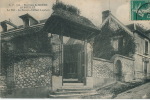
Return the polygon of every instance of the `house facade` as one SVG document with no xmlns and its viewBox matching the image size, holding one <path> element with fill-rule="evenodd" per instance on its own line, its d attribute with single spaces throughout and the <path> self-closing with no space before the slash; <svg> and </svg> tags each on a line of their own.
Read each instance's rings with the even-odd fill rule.
<svg viewBox="0 0 150 100">
<path fill-rule="evenodd" d="M 121 56 L 123 56 L 129 58 L 132 63 L 132 65 L 125 65 L 130 63 L 127 61 L 124 62 L 122 59 L 122 62 L 120 57 L 120 63 L 120 64 L 126 68 L 124 69 L 122 69 L 122 76 L 121 73 L 116 73 L 125 78 L 123 79 L 122 77 L 121 80 L 131 79 L 131 80 L 136 79 L 136 80 L 141 79 L 149 79 L 149 69 L 150 67 L 149 62 L 150 58 L 149 60 L 150 54 L 149 56 L 150 48 L 150 35 L 149 30 L 145 30 L 138 25 L 136 24 L 124 25 L 116 18 L 112 15 L 110 11 L 104 11 L 103 14 L 103 20 L 101 28 L 101 32 L 100 35 L 95 38 L 95 47 L 92 47 L 96 50 L 94 51 L 95 57 L 105 58 L 104 59 L 112 60 L 114 55 L 118 54 Z M 131 74 L 132 72 L 132 75 L 128 77 L 124 77 L 125 76 L 129 74 L 130 73 Z M 114 66 L 118 65 L 119 63 L 117 64 L 114 63 Z M 125 69 L 127 73 L 124 73 Z"/>
<path fill-rule="evenodd" d="M 23 26 L 17 26 L 10 22 L 6 21 L 1 22 L 1 24 L 3 31 L 1 35 L 2 58 L 1 67 L 1 81 L 4 93 L 0 95 L 7 93 L 6 97 L 18 97 L 22 98 L 25 97 L 29 98 L 34 97 L 47 97 L 49 93 L 58 89 L 69 88 L 73 88 L 75 83 L 78 88 L 95 88 L 107 85 L 117 81 L 125 82 L 129 82 L 138 79 L 142 80 L 144 79 L 148 79 L 150 74 L 150 63 L 149 65 L 150 57 L 150 49 L 149 51 L 150 43 L 150 39 L 148 31 L 140 31 L 136 25 L 132 26 L 125 26 L 108 11 L 104 11 L 102 16 L 103 21 L 101 25 L 101 29 L 98 29 L 91 21 L 77 13 L 73 13 L 66 10 L 59 8 L 61 9 L 55 9 L 51 16 L 48 19 L 39 21 L 34 18 L 31 15 L 27 14 L 20 16 L 24 24 Z M 13 28 L 9 30 L 7 29 L 7 25 L 11 25 Z"/>
<path fill-rule="evenodd" d="M 136 51 L 136 53 L 134 55 L 135 60 L 134 64 L 135 68 L 135 76 L 136 78 L 140 78 L 140 79 L 142 78 L 149 79 L 150 69 L 150 39 L 148 31 L 146 32 L 145 30 L 145 32 L 142 30 L 138 30 L 138 28 L 139 27 L 135 26 L 135 30 L 136 30 L 134 33 L 135 42 L 137 46 Z"/>
</svg>

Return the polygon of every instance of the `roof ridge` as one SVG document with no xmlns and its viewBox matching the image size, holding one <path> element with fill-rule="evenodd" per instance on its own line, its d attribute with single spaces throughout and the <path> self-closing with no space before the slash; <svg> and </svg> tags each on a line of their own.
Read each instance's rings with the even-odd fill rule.
<svg viewBox="0 0 150 100">
<path fill-rule="evenodd" d="M 110 20 L 111 17 L 115 22 L 116 22 L 128 33 L 132 36 L 133 36 L 133 34 L 128 27 L 127 27 L 121 22 L 110 12 L 110 13 L 106 19 L 102 22 L 101 27 L 101 28 L 105 25 L 108 20 Z"/>
<path fill-rule="evenodd" d="M 124 31 L 127 31 L 132 37 L 133 35 L 133 34 L 129 28 L 127 27 L 120 21 L 113 15 L 110 13 L 110 15 L 122 28 L 126 30 Z"/>
</svg>

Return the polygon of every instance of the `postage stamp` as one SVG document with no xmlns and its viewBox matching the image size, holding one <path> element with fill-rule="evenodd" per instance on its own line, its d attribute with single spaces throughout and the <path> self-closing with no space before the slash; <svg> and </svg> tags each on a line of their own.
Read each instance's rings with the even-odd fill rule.
<svg viewBox="0 0 150 100">
<path fill-rule="evenodd" d="M 131 11 L 131 20 L 150 20 L 150 0 L 131 0 L 130 5 L 131 3 L 131 9 L 130 7 Z"/>
</svg>

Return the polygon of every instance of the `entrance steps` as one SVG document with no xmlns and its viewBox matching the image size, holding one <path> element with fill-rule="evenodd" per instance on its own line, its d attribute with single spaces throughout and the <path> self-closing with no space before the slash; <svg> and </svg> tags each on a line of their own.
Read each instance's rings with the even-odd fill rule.
<svg viewBox="0 0 150 100">
<path fill-rule="evenodd" d="M 68 86 L 84 86 L 84 84 L 82 83 L 63 83 L 63 87 Z"/>
<path fill-rule="evenodd" d="M 85 96 L 94 95 L 98 94 L 97 91 L 89 87 L 83 85 L 85 84 L 81 83 L 64 83 L 62 87 L 56 90 L 58 91 L 51 93 L 50 93 L 49 97 L 52 98 L 80 98 L 81 96 Z"/>
</svg>

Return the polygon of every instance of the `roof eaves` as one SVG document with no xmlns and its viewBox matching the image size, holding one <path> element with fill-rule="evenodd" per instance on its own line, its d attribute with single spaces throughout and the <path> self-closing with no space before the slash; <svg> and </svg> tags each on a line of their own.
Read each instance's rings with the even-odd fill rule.
<svg viewBox="0 0 150 100">
<path fill-rule="evenodd" d="M 122 23 L 114 16 L 111 14 L 110 13 L 110 17 L 114 19 L 114 21 L 116 21 L 128 34 L 129 32 L 129 35 L 133 36 L 133 34 L 130 30 L 129 28 L 128 28 Z"/>
<path fill-rule="evenodd" d="M 2 32 L 2 36 L 4 34 L 15 32 L 17 32 L 25 29 L 27 29 L 21 26 L 23 25 L 19 26 L 17 27 L 19 28 L 10 29 L 10 32 L 9 30 L 6 32 Z M 46 23 L 40 23 L 38 24 L 33 25 L 29 27 L 27 28 L 30 28 L 35 27 L 40 25 L 44 25 Z"/>
<path fill-rule="evenodd" d="M 150 40 L 150 38 L 146 35 L 142 33 L 142 32 L 138 30 L 136 30 L 132 31 Z"/>
<path fill-rule="evenodd" d="M 55 10 L 57 11 L 53 12 L 52 16 L 58 16 L 66 20 L 68 20 L 72 22 L 75 22 L 81 25 L 94 29 L 99 30 L 91 21 L 84 17 L 79 15 L 69 13 L 66 11 L 59 9 L 60 10 Z M 61 16 L 63 15 L 64 12 L 64 15 L 69 14 L 69 16 L 73 17 L 74 16 L 78 17 L 76 18 L 77 20 L 79 19 L 83 20 L 81 19 L 86 19 L 84 20 L 88 21 L 89 24 L 82 23 L 79 21 L 74 21 L 73 18 L 66 18 L 65 16 Z"/>
<path fill-rule="evenodd" d="M 16 25 L 9 21 L 6 20 L 2 22 L 6 22 L 4 23 L 8 24 L 14 27 L 14 28 L 18 28 Z"/>
<path fill-rule="evenodd" d="M 27 29 L 28 28 L 19 28 L 21 29 L 17 29 L 10 31 L 5 32 L 1 34 L 1 36 L 2 40 L 4 36 L 5 38 L 10 36 L 14 34 L 14 33 L 18 33 L 23 31 Z M 43 27 L 44 25 L 44 23 L 40 24 L 38 24 L 31 27 L 27 27 L 31 29 L 34 28 L 39 27 Z"/>
<path fill-rule="evenodd" d="M 26 17 L 31 18 L 39 23 L 39 21 L 29 14 L 28 13 L 20 16 L 18 16 L 22 19 Z"/>
</svg>

